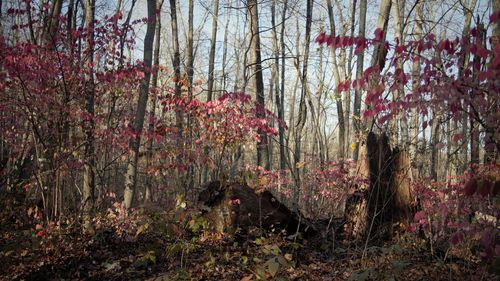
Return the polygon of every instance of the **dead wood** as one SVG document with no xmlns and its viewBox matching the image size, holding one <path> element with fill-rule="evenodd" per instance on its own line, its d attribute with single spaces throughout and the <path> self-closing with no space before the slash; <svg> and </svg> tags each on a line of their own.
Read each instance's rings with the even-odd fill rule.
<svg viewBox="0 0 500 281">
<path fill-rule="evenodd" d="M 405 225 L 413 218 L 414 196 L 411 187 L 411 170 L 410 161 L 407 153 L 396 149 L 392 150 L 389 144 L 389 139 L 385 134 L 379 135 L 370 132 L 367 137 L 365 144 L 361 146 L 360 156 L 357 169 L 358 175 L 369 179 L 370 184 L 366 190 L 358 190 L 348 198 L 345 211 L 347 236 L 354 240 L 364 239 L 368 236 L 374 239 L 391 237 L 394 225 Z"/>
<path fill-rule="evenodd" d="M 238 230 L 245 232 L 257 228 L 269 231 L 271 230 L 284 231 L 288 234 L 295 234 L 300 223 L 299 230 L 309 236 L 318 233 L 306 220 L 290 210 L 284 205 L 270 192 L 266 190 L 259 192 L 244 184 L 234 183 L 228 183 L 224 184 L 219 181 L 215 181 L 207 184 L 200 193 L 198 200 L 208 210 L 204 215 L 211 225 L 213 231 L 220 232 L 234 232 Z"/>
</svg>

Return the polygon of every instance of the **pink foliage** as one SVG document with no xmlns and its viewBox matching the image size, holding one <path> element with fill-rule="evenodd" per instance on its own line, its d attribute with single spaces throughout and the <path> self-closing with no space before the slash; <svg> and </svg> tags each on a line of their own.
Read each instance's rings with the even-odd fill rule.
<svg viewBox="0 0 500 281">
<path fill-rule="evenodd" d="M 462 245 L 467 242 L 480 247 L 480 255 L 489 260 L 500 255 L 494 251 L 500 245 L 497 237 L 499 233 L 497 226 L 500 213 L 498 206 L 500 198 L 494 192 L 492 178 L 496 178 L 496 182 L 499 182 L 500 166 L 495 164 L 479 167 L 473 167 L 474 174 L 467 173 L 452 182 L 430 182 L 421 181 L 414 184 L 421 204 L 421 210 L 416 213 L 414 219 L 416 223 L 409 228 L 414 231 L 421 227 L 428 237 L 436 242 L 449 241 L 451 247 Z"/>
<path fill-rule="evenodd" d="M 471 33 L 473 39 L 470 43 L 470 37 L 459 39 L 444 39 L 438 42 L 433 34 L 428 34 L 420 41 L 410 41 L 402 45 L 396 37 L 395 43 L 383 42 L 392 56 L 386 60 L 392 62 L 386 65 L 387 70 L 382 73 L 378 66 L 368 67 L 365 71 L 361 81 L 355 80 L 351 84 L 343 82 L 336 86 L 338 91 L 350 91 L 350 85 L 354 89 L 362 90 L 366 93 L 364 118 L 376 118 L 382 124 L 411 108 L 416 109 L 421 115 L 436 114 L 446 115 L 455 120 L 461 122 L 465 115 L 474 119 L 480 124 L 483 131 L 498 131 L 499 123 L 493 119 L 498 117 L 491 113 L 499 111 L 499 103 L 492 102 L 490 96 L 494 93 L 500 92 L 500 85 L 497 81 L 500 76 L 500 44 L 485 46 L 477 36 L 478 32 L 477 28 L 472 28 Z M 376 29 L 374 39 L 338 37 L 333 38 L 322 32 L 317 38 L 315 42 L 337 48 L 344 44 L 365 50 L 384 39 L 382 30 Z M 422 71 L 417 79 L 411 79 L 413 74 L 408 72 L 414 62 L 419 62 Z M 391 93 L 404 88 L 412 90 L 398 100 L 393 99 Z M 496 13 L 491 15 L 490 22 L 497 22 L 499 17 Z M 468 58 L 469 62 L 465 64 L 464 58 Z M 401 64 L 409 66 L 401 68 Z M 485 60 L 492 62 L 484 64 Z M 479 67 L 482 63 L 486 67 Z"/>
</svg>

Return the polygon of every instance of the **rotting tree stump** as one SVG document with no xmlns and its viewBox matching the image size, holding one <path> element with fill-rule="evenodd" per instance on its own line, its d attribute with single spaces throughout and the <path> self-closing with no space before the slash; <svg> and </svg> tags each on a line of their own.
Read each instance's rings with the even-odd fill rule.
<svg viewBox="0 0 500 281">
<path fill-rule="evenodd" d="M 316 235 L 317 231 L 311 226 L 298 214 L 291 211 L 284 205 L 270 192 L 266 190 L 259 192 L 244 184 L 234 183 L 223 183 L 219 181 L 214 181 L 205 185 L 199 196 L 198 200 L 206 209 L 204 216 L 210 224 L 212 231 L 220 233 L 234 233 L 238 230 L 247 233 L 251 230 L 256 229 L 284 231 L 289 235 L 295 234 L 300 223 L 299 231 L 306 236 Z"/>
<path fill-rule="evenodd" d="M 356 173 L 360 176 L 369 179 L 369 184 L 367 188 L 358 190 L 349 197 L 346 203 L 345 218 L 346 222 L 345 231 L 348 239 L 359 240 L 368 238 L 373 239 L 384 239 L 392 236 L 393 226 L 400 225 L 406 225 L 412 220 L 416 202 L 411 186 L 412 177 L 409 156 L 405 151 L 390 148 L 388 137 L 384 134 L 380 135 L 369 133 L 365 142 L 360 148 L 360 155 Z"/>
</svg>

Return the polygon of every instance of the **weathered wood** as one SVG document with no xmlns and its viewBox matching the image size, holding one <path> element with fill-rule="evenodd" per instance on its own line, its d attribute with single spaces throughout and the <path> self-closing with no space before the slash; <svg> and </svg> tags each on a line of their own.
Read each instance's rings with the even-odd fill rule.
<svg viewBox="0 0 500 281">
<path fill-rule="evenodd" d="M 199 195 L 198 201 L 206 207 L 208 207 L 205 217 L 211 225 L 213 231 L 220 232 L 234 232 L 238 229 L 245 232 L 254 228 L 259 228 L 267 230 L 274 229 L 278 231 L 285 230 L 287 234 L 295 234 L 300 221 L 301 226 L 299 231 L 305 232 L 309 235 L 315 232 L 312 228 L 308 227 L 306 222 L 299 219 L 299 215 L 294 213 L 276 199 L 271 192 L 267 191 L 257 192 L 248 186 L 243 184 L 233 183 L 224 184 L 219 181 L 215 181 L 206 185 Z"/>
<path fill-rule="evenodd" d="M 392 236 L 392 227 L 397 224 L 407 224 L 413 216 L 414 197 L 411 187 L 411 169 L 409 157 L 405 151 L 391 150 L 388 137 L 384 134 L 380 136 L 370 133 L 367 137 L 365 144 L 360 147 L 360 156 L 356 172 L 358 176 L 368 178 L 370 183 L 366 190 L 359 189 L 348 198 L 346 205 L 346 225 L 345 230 L 348 237 L 355 240 L 364 239 L 368 236 L 375 239 Z"/>
</svg>

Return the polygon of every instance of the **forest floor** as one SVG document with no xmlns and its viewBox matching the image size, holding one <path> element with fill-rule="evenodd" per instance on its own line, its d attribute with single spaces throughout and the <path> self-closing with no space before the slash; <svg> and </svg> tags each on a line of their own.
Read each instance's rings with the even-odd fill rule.
<svg viewBox="0 0 500 281">
<path fill-rule="evenodd" d="M 63 227 L 40 233 L 26 215 L 28 208 L 24 203 L 2 196 L 0 215 L 0 280 L 246 280 L 436 280 L 493 280 L 499 276 L 486 275 L 479 260 L 445 258 L 431 253 L 423 240 L 409 234 L 404 234 L 385 244 L 367 247 L 363 258 L 363 247 L 350 243 L 338 241 L 334 248 L 331 241 L 307 241 L 293 242 L 276 233 L 255 238 L 243 237 L 236 239 L 180 227 L 168 227 L 168 221 L 172 217 L 163 217 L 157 214 L 143 214 L 150 218 L 148 226 L 130 236 L 120 236 L 116 229 L 107 224 L 97 229 L 94 235 L 82 235 L 77 225 Z"/>
</svg>

